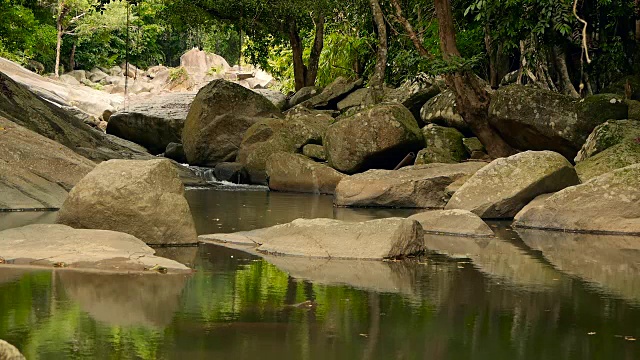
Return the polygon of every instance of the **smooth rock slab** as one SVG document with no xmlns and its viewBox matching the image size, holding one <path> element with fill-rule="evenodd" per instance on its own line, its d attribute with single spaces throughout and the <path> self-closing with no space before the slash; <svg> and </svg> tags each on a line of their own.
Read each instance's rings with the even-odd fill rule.
<svg viewBox="0 0 640 360">
<path fill-rule="evenodd" d="M 302 155 L 279 152 L 269 157 L 266 166 L 266 170 L 269 181 L 269 187 L 271 190 L 322 194 L 333 194 L 338 183 L 347 176 L 324 164 L 318 163 Z"/>
<path fill-rule="evenodd" d="M 604 233 L 636 234 L 640 235 L 640 164 L 635 164 L 597 177 L 581 185 L 569 187 L 547 198 L 543 202 L 525 209 L 516 215 L 514 224 L 519 227 L 581 232 Z"/>
<path fill-rule="evenodd" d="M 437 233 L 450 234 L 474 237 L 492 237 L 494 234 L 490 227 L 478 216 L 466 210 L 441 210 L 437 211 L 429 211 L 416 214 L 408 217 L 419 222 L 427 233 Z"/>
<path fill-rule="evenodd" d="M 538 195 L 554 192 L 580 183 L 574 167 L 560 154 L 549 151 L 527 151 L 510 157 L 497 159 L 476 173 L 455 193 L 447 204 L 446 209 L 461 209 L 468 210 L 483 218 L 512 218 L 526 205 Z"/>
<path fill-rule="evenodd" d="M 171 161 L 166 159 L 144 161 L 111 160 L 100 164 L 74 187 L 59 212 L 57 222 L 77 228 L 100 229 L 126 232 L 137 237 L 149 244 L 176 244 L 195 243 L 197 239 L 195 227 L 189 206 L 184 196 L 184 188 Z"/>
<path fill-rule="evenodd" d="M 156 265 L 175 271 L 189 271 L 187 267 L 172 260 L 154 256 L 155 251 L 142 241 L 131 235 L 114 231 L 100 230 L 74 229 L 68 226 L 53 224 L 37 224 L 0 231 L 0 256 L 7 261 L 18 265 L 22 264 L 48 266 L 57 263 L 64 263 L 66 268 L 89 269 L 95 269 L 109 271 L 143 271 Z"/>
<path fill-rule="evenodd" d="M 364 259 L 379 260 L 389 258 L 394 258 L 414 254 L 424 250 L 423 239 L 424 233 L 422 228 L 417 221 L 399 218 L 388 218 L 363 222 L 347 222 L 329 219 L 299 219 L 287 224 L 279 225 L 268 228 L 238 233 L 205 235 L 199 237 L 200 241 L 215 243 L 228 243 L 255 246 L 259 252 L 294 256 L 339 259 Z"/>
<path fill-rule="evenodd" d="M 445 190 L 448 186 L 459 178 L 471 175 L 487 164 L 482 162 L 469 162 L 458 164 L 432 164 L 411 166 L 396 170 L 372 170 L 346 178 L 340 182 L 336 188 L 334 203 L 338 206 L 371 207 L 436 208 L 443 208 L 448 198 L 445 194 Z"/>
</svg>

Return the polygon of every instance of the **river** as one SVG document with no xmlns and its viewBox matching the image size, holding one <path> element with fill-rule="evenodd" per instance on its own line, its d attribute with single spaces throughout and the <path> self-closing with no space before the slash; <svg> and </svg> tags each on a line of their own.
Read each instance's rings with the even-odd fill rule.
<svg viewBox="0 0 640 360">
<path fill-rule="evenodd" d="M 0 275 L 0 338 L 14 344 L 30 359 L 537 359 L 640 359 L 640 327 L 640 237 L 598 236 L 511 230 L 508 223 L 490 223 L 499 237 L 490 240 L 429 235 L 425 241 L 432 252 L 418 259 L 399 262 L 334 261 L 276 257 L 262 258 L 213 245 L 159 250 L 160 254 L 188 264 L 198 270 L 192 275 L 109 275 L 62 271 L 1 270 Z M 290 221 L 300 217 L 327 217 L 353 221 L 413 214 L 412 210 L 333 208 L 332 197 L 268 192 L 261 188 L 234 187 L 219 189 L 190 189 L 187 193 L 199 233 L 227 232 L 248 230 Z M 1 228 L 55 220 L 55 213 L 0 213 Z"/>
</svg>

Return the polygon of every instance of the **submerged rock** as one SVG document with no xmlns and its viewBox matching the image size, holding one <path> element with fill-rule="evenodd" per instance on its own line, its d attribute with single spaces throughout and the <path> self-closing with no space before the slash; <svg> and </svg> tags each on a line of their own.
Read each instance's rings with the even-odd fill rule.
<svg viewBox="0 0 640 360">
<path fill-rule="evenodd" d="M 447 204 L 446 209 L 461 209 L 468 210 L 483 218 L 512 218 L 528 203 L 539 195 L 561 190 L 569 186 L 576 185 L 580 182 L 574 168 L 562 155 L 549 151 L 527 151 L 510 157 L 497 159 L 473 175 L 453 196 Z"/>
<path fill-rule="evenodd" d="M 536 206 L 529 207 L 516 215 L 515 220 L 515 226 L 528 228 L 532 228 L 599 233 L 623 233 L 640 234 L 640 164 L 636 164 L 604 174 L 578 186 L 569 187 L 552 195 Z"/>
<path fill-rule="evenodd" d="M 408 217 L 419 222 L 427 233 L 437 233 L 450 234 L 474 237 L 492 237 L 494 234 L 490 227 L 478 216 L 466 210 L 438 210 L 419 213 Z"/>
<path fill-rule="evenodd" d="M 458 163 L 466 159 L 468 155 L 463 142 L 464 136 L 457 129 L 444 127 L 433 124 L 429 124 L 422 129 L 426 147 L 417 154 L 415 163 L 416 165 L 432 163 Z"/>
<path fill-rule="evenodd" d="M 268 178 L 269 187 L 271 190 L 323 194 L 333 194 L 337 185 L 346 175 L 342 174 L 328 166 L 314 161 L 302 155 L 280 152 L 270 156 L 266 165 L 266 171 Z"/>
<path fill-rule="evenodd" d="M 199 91 L 190 108 L 183 130 L 182 137 L 185 153 L 191 165 L 211 166 L 221 162 L 231 161 L 235 159 L 244 134 L 249 128 L 261 118 L 282 116 L 279 110 L 266 98 L 237 84 L 222 80 L 214 80 Z"/>
<path fill-rule="evenodd" d="M 487 163 L 475 162 L 458 164 L 434 164 L 410 166 L 397 170 L 371 170 L 364 173 L 353 175 L 341 181 L 336 188 L 334 202 L 338 206 L 375 207 L 433 208 L 443 208 L 448 198 L 445 194 L 446 187 L 460 178 L 471 175 L 486 165 Z"/>
<path fill-rule="evenodd" d="M 189 206 L 184 196 L 184 188 L 172 163 L 165 159 L 138 161 L 114 160 L 101 163 L 75 186 L 59 211 L 57 222 L 77 228 L 100 229 L 126 232 L 137 237 L 149 244 L 177 244 L 196 243 L 197 237 L 194 223 Z"/>
<path fill-rule="evenodd" d="M 503 139 L 515 148 L 522 150 L 552 150 L 560 153 L 569 159 L 573 159 L 595 127 L 610 119 L 626 119 L 628 115 L 628 105 L 623 102 L 621 97 L 610 94 L 600 94 L 577 100 L 551 91 L 517 85 L 511 85 L 499 89 L 493 95 L 489 110 L 490 118 L 490 124 L 501 133 Z"/>
<path fill-rule="evenodd" d="M 299 219 L 287 224 L 279 225 L 268 228 L 231 234 L 221 234 L 205 235 L 198 237 L 202 241 L 220 244 L 229 243 L 256 247 L 259 252 L 274 254 L 308 257 L 340 259 L 362 259 L 379 260 L 404 256 L 418 253 L 424 250 L 423 239 L 424 234 L 421 226 L 417 221 L 398 218 L 388 218 L 363 222 L 346 222 L 329 219 Z"/>
<path fill-rule="evenodd" d="M 56 209 L 61 207 L 67 196 L 68 191 L 83 177 L 95 167 L 94 163 L 59 144 L 12 122 L 0 115 L 0 209 L 5 210 L 32 209 Z"/>
<path fill-rule="evenodd" d="M 373 168 L 393 168 L 410 152 L 416 151 L 423 146 L 423 136 L 413 115 L 403 106 L 399 104 L 381 104 L 362 111 L 352 116 L 342 119 L 329 127 L 326 135 L 324 144 L 329 164 L 336 169 L 349 174 Z"/>
<path fill-rule="evenodd" d="M 25 358 L 16 347 L 5 341 L 0 339 L 0 359 L 3 360 L 25 360 Z"/>
<path fill-rule="evenodd" d="M 108 271 L 142 271 L 158 266 L 170 271 L 178 271 L 183 272 L 190 271 L 187 267 L 172 260 L 154 256 L 155 251 L 137 238 L 131 235 L 119 232 L 103 230 L 74 229 L 68 226 L 53 224 L 38 224 L 0 231 L 0 257 L 13 263 L 38 266 L 54 266 L 77 269 L 94 269 Z"/>
</svg>

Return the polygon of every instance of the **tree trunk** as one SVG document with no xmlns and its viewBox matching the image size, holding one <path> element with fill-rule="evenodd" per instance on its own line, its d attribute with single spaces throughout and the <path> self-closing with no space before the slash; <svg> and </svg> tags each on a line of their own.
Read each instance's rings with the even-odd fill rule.
<svg viewBox="0 0 640 360">
<path fill-rule="evenodd" d="M 63 31 L 62 25 L 62 21 L 60 17 L 58 17 L 57 22 L 57 38 L 56 53 L 56 57 L 54 73 L 56 78 L 59 77 L 60 58 L 61 54 L 61 47 Z"/>
<path fill-rule="evenodd" d="M 425 57 L 430 58 L 431 56 L 423 45 L 423 41 L 422 40 L 415 31 L 412 26 L 407 19 L 403 16 L 401 7 L 397 0 L 391 0 L 392 3 L 395 9 L 397 19 L 402 25 L 416 48 L 421 56 Z"/>
<path fill-rule="evenodd" d="M 565 53 L 559 46 L 553 46 L 553 58 L 556 70 L 558 74 L 558 81 L 563 93 L 567 95 L 571 96 L 575 98 L 579 98 L 580 96 L 572 83 L 569 75 L 567 66 L 566 62 Z"/>
<path fill-rule="evenodd" d="M 75 55 L 76 51 L 77 43 L 78 42 L 74 41 L 71 52 L 69 60 L 69 70 L 72 71 L 75 69 Z"/>
<path fill-rule="evenodd" d="M 313 45 L 311 49 L 308 66 L 306 70 L 305 79 L 305 86 L 314 86 L 315 84 L 318 72 L 320 58 L 324 43 L 324 30 L 325 18 L 324 14 L 318 14 L 314 21 L 315 27 L 315 36 Z"/>
<path fill-rule="evenodd" d="M 303 57 L 303 48 L 302 43 L 297 26 L 296 21 L 292 18 L 289 22 L 289 29 L 288 29 L 290 44 L 292 49 L 293 57 L 295 88 L 296 92 L 301 89 L 305 86 L 305 78 L 306 68 L 304 64 Z"/>
<path fill-rule="evenodd" d="M 485 147 L 491 157 L 503 157 L 513 155 L 516 151 L 503 140 L 501 136 L 488 124 L 488 110 L 490 99 L 488 94 L 473 73 L 466 71 L 458 71 L 445 77 L 448 85 L 456 94 L 457 105 L 459 113 Z M 460 56 L 456 43 L 452 12 L 449 0 L 435 0 L 435 7 L 439 25 L 440 46 L 445 60 Z"/>
<path fill-rule="evenodd" d="M 372 9 L 373 18 L 378 34 L 378 45 L 375 69 L 370 81 L 370 93 L 373 103 L 377 103 L 381 102 L 384 96 L 384 82 L 386 67 L 388 52 L 387 36 L 386 25 L 383 13 L 378 0 L 370 0 L 370 4 Z"/>
</svg>

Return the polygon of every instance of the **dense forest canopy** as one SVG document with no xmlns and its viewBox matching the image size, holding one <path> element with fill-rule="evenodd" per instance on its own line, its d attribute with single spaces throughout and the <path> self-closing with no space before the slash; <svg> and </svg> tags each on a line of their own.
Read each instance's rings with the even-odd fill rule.
<svg viewBox="0 0 640 360">
<path fill-rule="evenodd" d="M 123 63 L 128 49 L 130 62 L 144 68 L 159 64 L 178 66 L 180 54 L 195 46 L 222 55 L 233 65 L 240 62 L 258 65 L 276 75 L 286 90 L 312 85 L 324 86 L 338 76 L 374 78 L 380 38 L 370 0 L 242 0 L 236 1 L 204 0 L 0 0 L 0 56 L 37 68 L 42 65 L 45 72 L 54 72 L 58 36 L 60 40 L 59 70 L 88 69 L 98 66 L 108 67 Z M 640 38 L 637 0 L 470 0 L 454 0 L 450 2 L 456 42 L 460 55 L 443 61 L 436 0 L 376 0 L 382 12 L 387 42 L 387 59 L 384 74 L 385 83 L 395 86 L 418 73 L 443 74 L 468 69 L 495 88 L 508 73 L 514 72 L 518 82 L 529 83 L 577 97 L 592 92 L 598 92 L 627 75 L 634 73 Z M 581 18 L 588 24 L 584 36 Z M 587 63 L 587 53 L 592 61 Z"/>
</svg>

